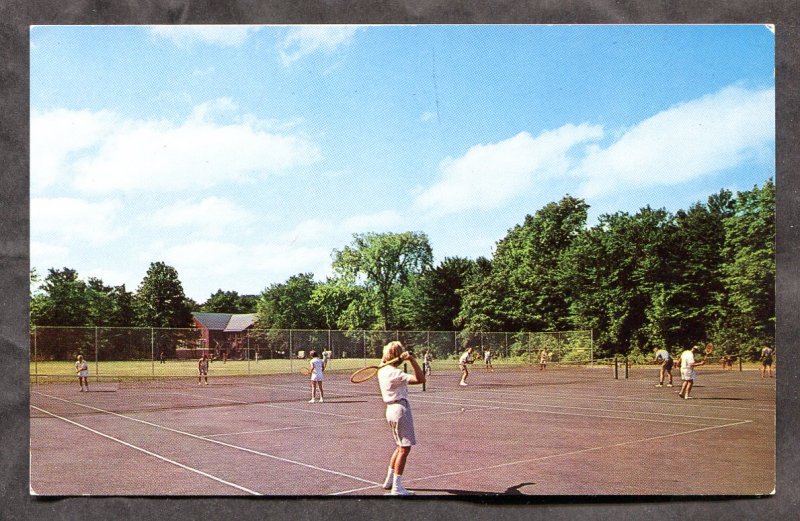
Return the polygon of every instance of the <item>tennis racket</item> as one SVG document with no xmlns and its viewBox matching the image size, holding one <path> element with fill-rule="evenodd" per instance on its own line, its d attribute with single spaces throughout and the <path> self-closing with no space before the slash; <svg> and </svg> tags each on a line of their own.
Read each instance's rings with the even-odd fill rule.
<svg viewBox="0 0 800 521">
<path fill-rule="evenodd" d="M 306 366 L 303 366 L 300 371 L 302 375 L 309 376 L 311 373 L 312 372 L 310 368 Z"/>
<path fill-rule="evenodd" d="M 391 360 L 384 362 L 377 366 L 368 366 L 360 369 L 355 372 L 351 375 L 350 380 L 353 383 L 361 383 L 366 381 L 372 378 L 377 375 L 378 370 L 383 367 L 393 364 L 399 360 L 399 357 L 398 357 Z"/>
</svg>

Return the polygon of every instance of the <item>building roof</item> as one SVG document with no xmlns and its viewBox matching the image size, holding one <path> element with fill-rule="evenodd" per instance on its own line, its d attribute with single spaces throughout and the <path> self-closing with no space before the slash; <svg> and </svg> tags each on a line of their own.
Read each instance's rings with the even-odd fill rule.
<svg viewBox="0 0 800 521">
<path fill-rule="evenodd" d="M 240 314 L 218 313 L 213 313 L 193 312 L 192 315 L 203 327 L 210 330 L 230 332 L 237 332 L 242 331 L 250 327 L 255 323 L 256 314 Z"/>
</svg>

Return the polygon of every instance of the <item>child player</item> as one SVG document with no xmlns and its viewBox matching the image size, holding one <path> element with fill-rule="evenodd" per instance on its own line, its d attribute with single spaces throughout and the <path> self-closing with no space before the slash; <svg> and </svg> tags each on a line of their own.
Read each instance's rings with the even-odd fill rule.
<svg viewBox="0 0 800 521">
<path fill-rule="evenodd" d="M 425 382 L 425 374 L 411 353 L 404 351 L 403 345 L 398 341 L 394 341 L 384 346 L 382 362 L 387 362 L 396 358 L 395 362 L 381 368 L 377 375 L 383 401 L 386 405 L 385 415 L 394 437 L 396 448 L 391 457 L 386 478 L 383 485 L 384 489 L 391 490 L 390 495 L 409 495 L 414 494 L 403 487 L 402 477 L 407 459 L 412 446 L 416 444 L 413 419 L 408 398 L 408 384 L 421 384 Z M 398 367 L 400 363 L 406 360 L 410 362 L 414 371 L 413 375 L 405 373 Z"/>
<path fill-rule="evenodd" d="M 82 355 L 78 355 L 75 365 L 76 372 L 78 376 L 79 380 L 80 388 L 80 392 L 84 392 L 84 384 L 85 386 L 85 390 L 89 392 L 88 381 L 88 364 L 84 359 Z"/>
<path fill-rule="evenodd" d="M 308 403 L 315 403 L 317 387 L 319 390 L 319 401 L 321 404 L 324 400 L 323 382 L 324 376 L 324 372 L 326 365 L 326 361 L 319 358 L 318 353 L 313 349 L 309 354 L 311 358 L 310 362 L 311 378 L 311 399 Z"/>
</svg>

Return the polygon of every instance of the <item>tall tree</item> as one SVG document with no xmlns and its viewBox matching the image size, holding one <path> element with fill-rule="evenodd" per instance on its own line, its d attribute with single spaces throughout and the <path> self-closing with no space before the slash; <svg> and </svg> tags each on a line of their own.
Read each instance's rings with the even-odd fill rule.
<svg viewBox="0 0 800 521">
<path fill-rule="evenodd" d="M 260 328 L 271 329 L 314 329 L 326 327 L 325 319 L 316 306 L 311 303 L 312 295 L 317 285 L 311 273 L 302 273 L 291 277 L 284 283 L 273 284 L 263 291 L 257 305 L 257 321 Z"/>
<path fill-rule="evenodd" d="M 135 300 L 139 318 L 141 325 L 151 327 L 181 328 L 189 327 L 191 320 L 191 307 L 186 298 L 176 269 L 161 262 L 152 262 L 136 293 Z"/>
<path fill-rule="evenodd" d="M 409 293 L 407 311 L 412 328 L 423 330 L 433 330 L 448 331 L 456 328 L 455 321 L 461 309 L 462 297 L 459 291 L 468 284 L 477 281 L 479 272 L 478 261 L 457 257 L 446 257 L 437 266 L 420 274 L 414 278 Z"/>
<path fill-rule="evenodd" d="M 458 322 L 469 329 L 501 328 L 507 331 L 525 330 L 534 331 L 562 329 L 568 326 L 568 304 L 565 299 L 558 273 L 561 257 L 585 227 L 588 207 L 582 199 L 566 196 L 556 203 L 549 203 L 533 215 L 527 215 L 523 224 L 516 226 L 498 243 L 491 265 L 491 272 L 486 279 L 475 282 L 462 291 L 464 303 Z"/>
<path fill-rule="evenodd" d="M 432 251 L 427 235 L 420 232 L 405 232 L 400 234 L 390 233 L 376 233 L 354 234 L 352 243 L 341 250 L 334 250 L 333 255 L 334 259 L 333 268 L 339 274 L 352 280 L 362 279 L 366 287 L 374 291 L 378 300 L 378 307 L 382 322 L 383 329 L 388 330 L 394 328 L 392 313 L 392 299 L 396 286 L 406 284 L 411 275 L 430 268 L 432 261 Z"/>
<path fill-rule="evenodd" d="M 85 282 L 79 279 L 78 274 L 75 270 L 64 267 L 63 269 L 49 269 L 47 275 L 34 295 L 31 304 L 31 323 L 40 326 L 82 326 L 93 325 L 87 295 L 88 288 Z"/>
<path fill-rule="evenodd" d="M 762 187 L 755 186 L 752 190 L 737 193 L 732 215 L 724 220 L 726 234 L 723 255 L 726 261 L 722 270 L 722 279 L 726 298 L 722 308 L 723 312 L 718 329 L 738 349 L 756 350 L 759 345 L 774 345 L 775 320 L 775 186 L 770 178 Z"/>
<path fill-rule="evenodd" d="M 246 313 L 255 313 L 258 299 L 258 297 L 250 295 L 244 295 L 240 296 L 237 291 L 224 291 L 218 288 L 217 292 L 213 293 L 206 302 L 199 306 L 199 311 L 214 313 L 231 313 L 235 314 Z"/>
</svg>

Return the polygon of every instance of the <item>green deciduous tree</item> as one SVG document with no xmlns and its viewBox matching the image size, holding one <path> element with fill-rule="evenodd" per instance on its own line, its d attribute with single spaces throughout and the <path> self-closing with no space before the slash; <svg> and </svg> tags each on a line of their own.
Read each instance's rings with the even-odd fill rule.
<svg viewBox="0 0 800 521">
<path fill-rule="evenodd" d="M 231 313 L 235 314 L 250 313 L 255 313 L 258 300 L 258 296 L 248 295 L 240 295 L 235 291 L 224 291 L 220 289 L 210 296 L 208 300 L 199 306 L 199 311 L 213 313 Z"/>
<path fill-rule="evenodd" d="M 153 262 L 150 266 L 136 292 L 135 303 L 140 324 L 147 327 L 182 328 L 189 327 L 191 323 L 191 307 L 186 298 L 176 269 L 161 262 Z"/>
<path fill-rule="evenodd" d="M 536 331 L 562 329 L 569 323 L 567 302 L 562 291 L 559 269 L 562 257 L 585 226 L 588 207 L 582 199 L 566 196 L 556 203 L 550 203 L 532 215 L 527 215 L 523 224 L 513 227 L 497 245 L 488 276 L 471 284 L 461 291 L 464 303 L 457 322 L 468 329 L 481 330 Z"/>
<path fill-rule="evenodd" d="M 325 317 L 320 313 L 318 307 L 312 304 L 311 299 L 317 284 L 313 279 L 313 273 L 302 273 L 291 277 L 284 283 L 273 284 L 263 291 L 257 304 L 257 320 L 259 328 L 270 329 L 314 329 L 326 327 Z"/>
<path fill-rule="evenodd" d="M 757 350 L 760 345 L 774 345 L 775 315 L 775 184 L 770 180 L 761 187 L 756 186 L 752 190 L 737 193 L 732 214 L 725 219 L 724 225 L 726 234 L 722 254 L 725 262 L 722 267 L 723 298 L 720 306 L 721 314 L 717 329 L 720 336 L 727 339 L 736 350 Z"/>
<path fill-rule="evenodd" d="M 354 281 L 361 280 L 367 288 L 376 293 L 383 330 L 394 328 L 392 313 L 393 301 L 397 287 L 408 282 L 410 276 L 429 268 L 432 263 L 432 252 L 427 235 L 420 232 L 406 232 L 402 233 L 376 233 L 354 234 L 352 243 L 341 250 L 334 250 L 333 255 L 334 259 L 333 268 L 341 276 Z"/>
</svg>

